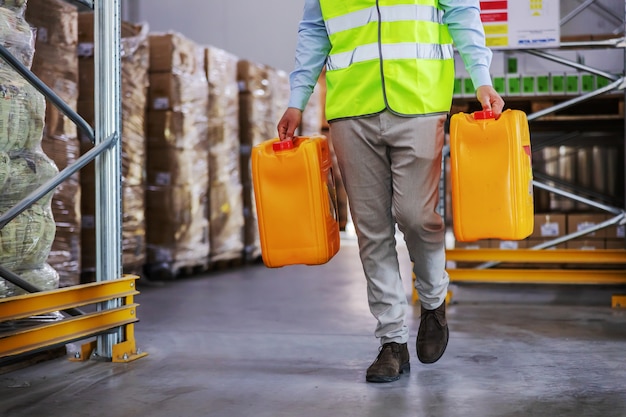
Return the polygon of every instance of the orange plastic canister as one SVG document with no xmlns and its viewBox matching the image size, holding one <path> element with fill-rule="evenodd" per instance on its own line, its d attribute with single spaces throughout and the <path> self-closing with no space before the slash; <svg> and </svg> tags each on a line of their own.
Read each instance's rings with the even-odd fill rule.
<svg viewBox="0 0 626 417">
<path fill-rule="evenodd" d="M 279 267 L 296 264 L 317 265 L 328 262 L 339 250 L 340 243 L 337 204 L 330 152 L 326 137 L 321 135 L 308 137 L 297 137 L 292 141 L 281 141 L 277 138 L 265 141 L 253 147 L 251 156 L 253 184 L 263 262 L 268 267 Z"/>
<path fill-rule="evenodd" d="M 459 113 L 452 115 L 450 123 L 450 163 L 452 195 L 453 228 L 456 239 L 464 242 L 490 238 L 506 240 L 522 240 L 532 233 L 534 219 L 531 150 L 530 136 L 526 114 L 522 111 L 506 109 L 496 121 L 491 111 L 475 112 L 471 114 Z"/>
</svg>

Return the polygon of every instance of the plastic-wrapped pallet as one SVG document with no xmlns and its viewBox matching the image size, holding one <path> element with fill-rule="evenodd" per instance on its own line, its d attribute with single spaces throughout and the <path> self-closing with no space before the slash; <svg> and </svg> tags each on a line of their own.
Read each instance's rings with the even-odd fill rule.
<svg viewBox="0 0 626 417">
<path fill-rule="evenodd" d="M 244 226 L 242 192 L 240 169 L 239 116 L 239 95 L 237 77 L 238 57 L 218 48 L 208 46 L 205 50 L 205 65 L 209 87 L 209 129 L 208 133 L 209 149 L 209 212 L 210 262 L 237 260 L 242 259 L 244 248 L 243 230 Z"/>
<path fill-rule="evenodd" d="M 78 61 L 76 50 L 78 41 L 77 28 L 78 13 L 76 7 L 61 0 L 29 0 L 26 15 L 27 22 L 36 29 L 36 40 L 32 71 L 62 99 L 69 106 L 76 110 L 78 95 Z M 59 273 L 61 287 L 80 284 L 81 250 L 80 173 L 76 173 L 58 186 L 52 200 L 52 208 L 57 230 L 48 261 Z M 76 161 L 80 154 L 80 147 L 76 125 L 51 103 L 47 102 L 42 148 L 49 157 L 54 160 L 59 169 L 63 169 Z"/>
<path fill-rule="evenodd" d="M 146 154 L 145 111 L 147 100 L 149 54 L 148 25 L 135 25 L 122 21 L 121 48 L 122 98 L 122 189 L 122 265 L 124 273 L 141 274 L 145 263 L 146 253 L 145 189 L 146 177 L 144 172 L 146 164 Z M 79 112 L 89 123 L 94 124 L 94 73 L 93 40 L 94 32 L 93 13 L 79 13 L 79 43 L 78 47 L 80 72 Z M 95 178 L 94 163 L 81 170 L 82 198 L 81 206 L 82 214 L 82 269 L 83 281 L 93 280 L 96 264 L 95 253 Z M 83 154 L 93 146 L 87 137 L 81 134 L 80 141 Z"/>
<path fill-rule="evenodd" d="M 2 60 L 0 67 L 0 215 L 9 210 L 48 180 L 58 173 L 56 165 L 41 149 L 45 111 L 45 101 L 43 96 Z M 58 288 L 59 275 L 47 262 L 55 235 L 55 223 L 51 208 L 52 191 L 17 216 L 0 230 L 0 264 L 42 290 Z M 24 64 L 30 68 L 34 51 L 32 33 L 24 19 L 25 1 L 1 1 L 0 6 L 0 42 Z M 0 279 L 0 298 L 21 294 L 26 291 Z"/>
<path fill-rule="evenodd" d="M 209 221 L 207 211 L 209 180 L 209 148 L 207 139 L 209 90 L 204 65 L 204 48 L 180 34 L 174 32 L 149 34 L 150 62 L 149 74 L 150 80 L 147 119 L 147 185 L 146 192 L 147 254 L 146 271 L 149 277 L 173 278 L 186 268 L 206 268 L 209 256 Z"/>
<path fill-rule="evenodd" d="M 33 45 L 34 39 L 31 27 L 24 18 L 26 7 L 26 0 L 0 0 L 0 40 L 5 48 L 26 67 L 30 68 L 32 64 L 34 50 Z M 3 59 L 0 63 L 4 67 L 5 63 Z"/>
<path fill-rule="evenodd" d="M 269 72 L 269 83 L 271 91 L 272 111 L 272 127 L 275 133 L 276 131 L 276 126 L 287 108 L 289 100 L 290 93 L 289 78 L 289 74 L 285 71 L 272 68 Z"/>
<path fill-rule="evenodd" d="M 317 84 L 303 112 L 299 133 L 304 136 L 310 136 L 322 133 L 323 105 L 321 89 L 321 85 Z"/>
<path fill-rule="evenodd" d="M 241 169 L 244 215 L 244 233 L 245 255 L 248 260 L 260 259 L 261 253 L 260 241 L 251 172 L 251 148 L 276 135 L 275 110 L 272 100 L 272 91 L 270 81 L 271 67 L 245 60 L 241 60 L 238 64 L 238 71 L 240 114 Z"/>
</svg>

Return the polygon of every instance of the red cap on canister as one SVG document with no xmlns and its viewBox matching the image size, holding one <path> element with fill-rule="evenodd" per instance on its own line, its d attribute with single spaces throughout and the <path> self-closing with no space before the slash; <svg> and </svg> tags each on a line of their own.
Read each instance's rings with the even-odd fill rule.
<svg viewBox="0 0 626 417">
<path fill-rule="evenodd" d="M 495 118 L 495 116 L 492 110 L 486 110 L 482 111 L 477 111 L 473 113 L 473 116 L 475 120 L 482 120 L 486 119 Z"/>
<path fill-rule="evenodd" d="M 293 140 L 286 140 L 282 141 L 277 141 L 272 144 L 272 147 L 275 152 L 278 152 L 291 149 L 295 146 L 294 145 Z"/>
</svg>

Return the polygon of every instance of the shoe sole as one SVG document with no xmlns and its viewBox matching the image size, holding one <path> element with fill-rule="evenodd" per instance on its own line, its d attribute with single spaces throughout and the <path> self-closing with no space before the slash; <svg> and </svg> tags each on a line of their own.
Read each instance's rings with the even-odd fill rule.
<svg viewBox="0 0 626 417">
<path fill-rule="evenodd" d="M 383 383 L 392 382 L 397 380 L 400 379 L 401 375 L 406 372 L 406 373 L 410 372 L 410 363 L 407 363 L 401 367 L 399 371 L 399 375 L 394 377 L 382 376 L 375 376 L 377 375 L 370 376 L 366 376 L 366 380 L 367 382 L 378 383 Z"/>
</svg>

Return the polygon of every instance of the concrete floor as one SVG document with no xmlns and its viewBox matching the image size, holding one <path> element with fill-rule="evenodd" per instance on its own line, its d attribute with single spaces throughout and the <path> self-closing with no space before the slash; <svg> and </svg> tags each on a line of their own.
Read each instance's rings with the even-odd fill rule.
<svg viewBox="0 0 626 417">
<path fill-rule="evenodd" d="M 451 337 L 447 352 L 437 364 L 421 365 L 415 356 L 414 338 L 419 324 L 416 307 L 409 316 L 412 371 L 398 381 L 387 384 L 366 384 L 365 370 L 377 355 L 378 341 L 373 337 L 374 323 L 366 304 L 365 285 L 354 242 L 344 240 L 340 253 L 326 265 L 314 267 L 296 266 L 271 270 L 259 265 L 171 282 L 142 282 L 140 288 L 136 343 L 150 355 L 127 365 L 89 361 L 77 364 L 62 357 L 0 376 L 0 416 L 7 417 L 114 417 L 301 417 L 352 416 L 367 417 L 407 416 L 430 417 L 626 416 L 626 310 L 610 309 L 611 289 L 456 286 L 454 302 L 448 309 Z M 410 266 L 405 252 L 401 249 L 407 293 L 410 298 Z"/>
</svg>

